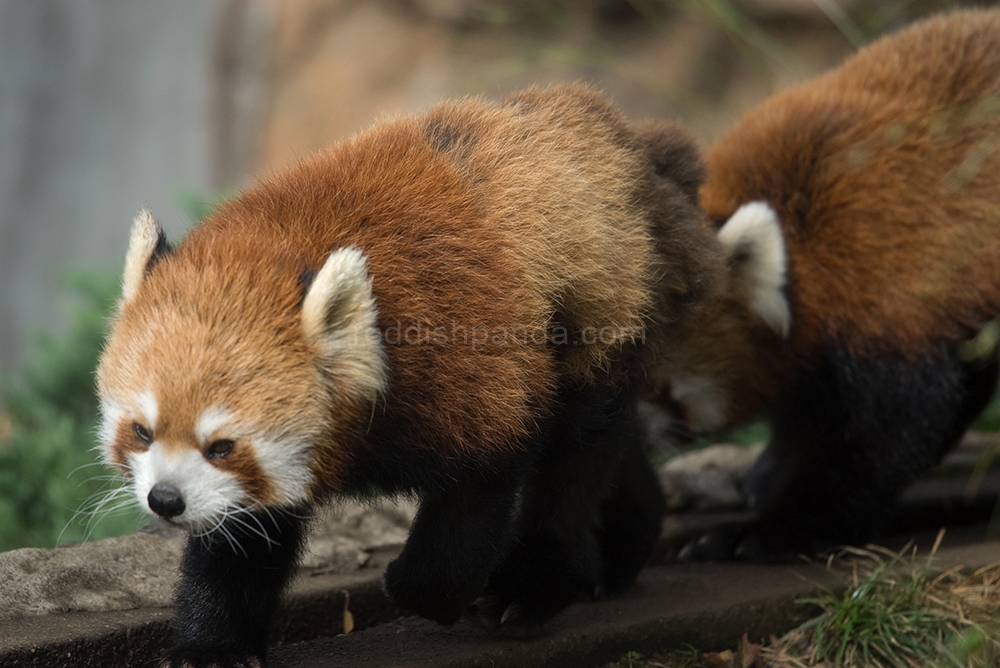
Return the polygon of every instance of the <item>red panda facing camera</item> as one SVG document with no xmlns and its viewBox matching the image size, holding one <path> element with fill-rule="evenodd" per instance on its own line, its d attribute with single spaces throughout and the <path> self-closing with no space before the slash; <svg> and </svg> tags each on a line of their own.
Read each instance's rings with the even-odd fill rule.
<svg viewBox="0 0 1000 668">
<path fill-rule="evenodd" d="M 827 75 L 777 95 L 746 115 L 708 151 L 701 200 L 729 256 L 730 285 L 703 320 L 693 323 L 662 369 L 661 400 L 677 407 L 696 428 L 711 429 L 764 415 L 771 425 L 771 441 L 744 485 L 746 494 L 759 513 L 754 525 L 717 532 L 690 548 L 694 556 L 766 560 L 870 539 L 888 520 L 894 499 L 918 473 L 937 463 L 986 404 L 997 383 L 996 350 L 970 356 L 968 342 L 1000 313 L 1000 11 L 965 11 L 933 17 L 873 43 Z"/>
<path fill-rule="evenodd" d="M 294 568 L 310 509 L 334 495 L 415 494 L 421 503 L 405 547 L 383 576 L 386 593 L 402 608 L 446 624 L 470 614 L 490 625 L 530 630 L 578 597 L 616 594 L 631 584 L 659 535 L 664 500 L 640 444 L 635 405 L 648 366 L 664 345 L 666 327 L 682 322 L 718 271 L 715 243 L 696 206 L 701 164 L 690 140 L 673 125 L 632 128 L 616 109 L 589 88 L 569 86 L 523 92 L 496 104 L 474 99 L 442 104 L 425 115 L 386 121 L 238 194 L 171 249 L 148 211 L 135 220 L 117 315 L 97 372 L 105 457 L 126 475 L 141 505 L 168 523 L 189 530 L 175 605 L 176 644 L 165 666 L 246 665 L 264 661 L 270 616 Z"/>
</svg>

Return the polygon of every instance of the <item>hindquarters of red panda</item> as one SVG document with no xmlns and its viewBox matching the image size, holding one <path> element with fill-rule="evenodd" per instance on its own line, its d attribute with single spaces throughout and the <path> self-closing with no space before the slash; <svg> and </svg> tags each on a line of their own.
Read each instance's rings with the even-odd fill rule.
<svg viewBox="0 0 1000 668">
<path fill-rule="evenodd" d="M 1000 11 L 974 10 L 936 16 L 876 41 L 831 73 L 769 99 L 742 119 L 708 151 L 701 201 L 728 252 L 729 287 L 674 352 L 661 377 L 661 393 L 698 428 L 709 429 L 764 416 L 771 423 L 771 442 L 745 486 L 761 517 L 753 527 L 724 535 L 704 549 L 709 555 L 764 560 L 832 545 L 864 542 L 885 526 L 898 493 L 921 471 L 937 462 L 982 408 L 996 384 L 996 351 L 974 360 L 960 355 L 961 347 L 1000 312 Z"/>
<path fill-rule="evenodd" d="M 701 165 L 693 145 L 674 125 L 631 127 L 609 102 L 583 86 L 521 92 L 498 104 L 476 99 L 441 104 L 424 115 L 387 121 L 241 192 L 171 249 L 149 213 L 139 215 L 133 230 L 119 309 L 98 372 L 105 456 L 127 476 L 141 504 L 165 521 L 190 530 L 176 602 L 177 643 L 166 665 L 230 665 L 264 658 L 270 615 L 296 561 L 305 518 L 316 504 L 336 495 L 413 494 L 421 505 L 402 553 L 385 571 L 384 588 L 393 601 L 410 612 L 451 624 L 464 613 L 504 628 L 532 629 L 576 598 L 618 593 L 631 584 L 658 537 L 664 501 L 637 434 L 635 398 L 668 327 L 675 326 L 715 280 L 715 243 L 695 205 Z"/>
</svg>

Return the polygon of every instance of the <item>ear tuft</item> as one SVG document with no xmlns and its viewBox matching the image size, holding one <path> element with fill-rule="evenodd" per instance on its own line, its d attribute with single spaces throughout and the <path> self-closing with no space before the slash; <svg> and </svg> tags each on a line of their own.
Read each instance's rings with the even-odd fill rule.
<svg viewBox="0 0 1000 668">
<path fill-rule="evenodd" d="M 791 322 L 790 308 L 784 290 L 787 278 L 787 256 L 781 228 L 775 211 L 766 202 L 758 201 L 741 206 L 719 230 L 718 237 L 727 249 L 733 281 L 743 286 L 750 298 L 749 308 L 762 318 L 781 338 L 788 338 Z"/>
<path fill-rule="evenodd" d="M 387 380 L 386 362 L 377 327 L 377 312 L 364 256 L 358 248 L 348 247 L 333 252 L 310 283 L 303 302 L 301 318 L 305 339 L 316 347 L 323 369 L 334 377 L 344 381 L 347 389 L 352 390 L 364 399 L 372 399 L 385 391 Z"/>
<path fill-rule="evenodd" d="M 139 211 L 134 220 L 130 236 L 129 248 L 126 257 L 120 306 L 132 300 L 135 296 L 146 274 L 156 259 L 170 251 L 164 233 L 148 208 L 144 208 Z"/>
</svg>

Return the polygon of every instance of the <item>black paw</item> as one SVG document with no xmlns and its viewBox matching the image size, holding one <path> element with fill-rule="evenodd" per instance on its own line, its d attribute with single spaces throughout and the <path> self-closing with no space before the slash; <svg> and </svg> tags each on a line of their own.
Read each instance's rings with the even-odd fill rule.
<svg viewBox="0 0 1000 668">
<path fill-rule="evenodd" d="M 747 530 L 746 525 L 726 525 L 716 528 L 688 543 L 680 550 L 677 557 L 679 561 L 729 561 L 736 560 L 737 549 Z"/>
<path fill-rule="evenodd" d="M 397 605 L 407 611 L 445 625 L 455 624 L 485 585 L 481 582 L 459 584 L 444 582 L 439 573 L 431 569 L 422 568 L 419 563 L 401 557 L 389 562 L 383 577 L 383 588 L 388 597 Z"/>
<path fill-rule="evenodd" d="M 682 548 L 677 558 L 682 561 L 740 561 L 754 563 L 785 563 L 801 561 L 803 557 L 810 558 L 831 549 L 834 545 L 831 541 L 814 536 L 784 531 L 762 524 L 728 524 L 716 528 Z"/>
<path fill-rule="evenodd" d="M 542 624 L 573 602 L 582 599 L 603 597 L 605 589 L 602 577 L 602 561 L 600 553 L 594 541 L 582 541 L 566 544 L 550 536 L 534 535 L 515 550 L 492 576 L 482 596 L 478 598 L 470 614 L 483 626 L 498 629 L 507 635 L 530 636 L 540 632 Z"/>
<path fill-rule="evenodd" d="M 482 627 L 496 631 L 505 636 L 521 638 L 530 638 L 542 635 L 544 624 L 571 603 L 583 599 L 599 599 L 605 596 L 604 586 L 597 582 L 584 582 L 576 578 L 555 578 L 547 584 L 514 590 L 508 589 L 501 591 L 491 588 L 482 596 L 478 598 L 466 614 L 466 618 L 471 622 Z"/>
<path fill-rule="evenodd" d="M 487 594 L 477 599 L 465 614 L 466 619 L 473 624 L 508 637 L 517 638 L 532 638 L 542 634 L 543 624 L 547 617 L 541 614 L 533 606 L 492 594 Z"/>
<path fill-rule="evenodd" d="M 627 590 L 633 583 L 659 542 L 666 505 L 658 478 L 654 472 L 644 451 L 634 446 L 624 454 L 614 490 L 602 504 L 600 524 L 595 528 L 595 535 L 600 546 L 603 560 L 603 596 L 616 596 Z"/>
<path fill-rule="evenodd" d="M 237 651 L 231 648 L 195 646 L 185 646 L 172 649 L 159 663 L 159 668 L 266 668 L 266 662 L 263 656 L 259 656 Z"/>
</svg>

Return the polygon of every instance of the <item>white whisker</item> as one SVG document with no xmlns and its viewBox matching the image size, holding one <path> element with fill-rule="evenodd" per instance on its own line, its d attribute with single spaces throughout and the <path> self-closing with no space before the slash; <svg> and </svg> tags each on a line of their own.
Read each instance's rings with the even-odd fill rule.
<svg viewBox="0 0 1000 668">
<path fill-rule="evenodd" d="M 279 544 L 267 536 L 267 531 L 261 523 L 259 518 L 251 512 L 245 508 L 237 508 L 230 516 L 230 520 L 246 528 L 250 532 L 264 539 L 267 543 L 268 549 Z M 240 514 L 249 515 L 252 520 L 256 522 L 260 529 L 256 528 L 236 515 Z"/>
<path fill-rule="evenodd" d="M 56 544 L 61 543 L 66 532 L 70 526 L 77 523 L 86 529 L 82 541 L 89 540 L 99 523 L 110 515 L 121 512 L 136 504 L 136 500 L 127 487 L 114 487 L 117 477 L 101 477 L 90 478 L 87 482 L 100 479 L 104 480 L 104 488 L 100 489 L 88 496 L 72 514 L 56 538 Z"/>
</svg>

